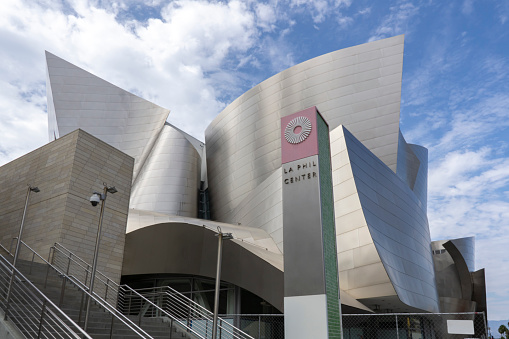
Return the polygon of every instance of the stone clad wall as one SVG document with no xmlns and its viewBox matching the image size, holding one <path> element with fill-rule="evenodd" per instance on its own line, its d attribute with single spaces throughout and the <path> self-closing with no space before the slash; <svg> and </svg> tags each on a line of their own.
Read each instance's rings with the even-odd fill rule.
<svg viewBox="0 0 509 339">
<path fill-rule="evenodd" d="M 5 165 L 0 168 L 0 242 L 9 249 L 12 238 L 17 236 L 21 222 L 28 184 L 40 187 L 41 193 L 31 193 L 22 240 L 46 259 L 51 246 L 57 241 L 88 262 L 92 261 L 101 205 L 95 207 L 91 206 L 89 199 L 93 191 L 102 191 L 103 182 L 116 186 L 118 192 L 113 195 L 109 194 L 106 203 L 99 257 L 98 269 L 118 282 L 120 277 L 125 239 L 125 232 L 131 186 L 134 159 L 82 130 L 77 130 Z M 21 259 L 28 259 L 28 252 L 24 249 L 20 254 Z"/>
</svg>

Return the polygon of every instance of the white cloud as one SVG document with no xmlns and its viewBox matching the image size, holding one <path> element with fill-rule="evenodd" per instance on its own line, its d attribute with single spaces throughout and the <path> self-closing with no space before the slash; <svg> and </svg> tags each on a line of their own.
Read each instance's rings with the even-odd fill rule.
<svg viewBox="0 0 509 339">
<path fill-rule="evenodd" d="M 267 31 L 270 31 L 274 29 L 274 25 L 277 20 L 275 9 L 274 7 L 268 4 L 261 3 L 257 3 L 255 6 L 256 16 L 257 20 L 257 24 L 263 29 Z"/>
<path fill-rule="evenodd" d="M 372 41 L 377 40 L 404 33 L 408 33 L 408 27 L 419 11 L 419 7 L 414 5 L 410 2 L 406 2 L 390 8 L 390 14 L 385 17 L 382 21 L 380 25 L 375 29 L 373 34 L 367 41 Z"/>
<path fill-rule="evenodd" d="M 227 3 L 196 1 L 175 1 L 164 7 L 161 12 L 162 19 L 151 19 L 143 23 L 132 20 L 120 23 L 116 16 L 119 8 L 126 7 L 121 3 L 107 9 L 95 7 L 94 2 L 76 0 L 71 3 L 51 2 L 27 3 L 20 0 L 14 0 L 3 4 L 0 13 L 0 42 L 3 47 L 0 53 L 3 62 L 0 66 L 0 78 L 4 81 L 2 85 L 9 88 L 0 98 L 1 114 L 0 129 L 4 131 L 15 127 L 22 131 L 19 119 L 26 119 L 29 112 L 43 116 L 45 107 L 44 92 L 44 53 L 45 49 L 115 84 L 171 110 L 170 121 L 190 133 L 202 139 L 203 130 L 226 103 L 219 100 L 214 85 L 215 79 L 237 81 L 223 65 L 240 52 L 239 60 L 233 63 L 238 64 L 244 52 L 253 47 L 257 38 L 255 15 L 242 1 L 231 1 Z M 19 155 L 42 144 L 48 139 L 39 137 L 35 143 L 27 140 L 18 140 L 19 153 L 9 143 L 9 138 L 3 138 L 0 151 Z M 38 135 L 46 133 L 45 119 L 35 118 L 30 121 L 37 121 Z M 20 114 L 20 107 L 25 107 L 25 114 Z M 269 14 L 265 13 L 265 20 L 269 20 Z"/>
<path fill-rule="evenodd" d="M 354 21 L 353 18 L 345 16 L 341 16 L 337 18 L 338 23 L 340 27 L 340 28 L 344 29 L 351 25 L 353 22 Z"/>
<path fill-rule="evenodd" d="M 253 1 L 240 1 L 216 2 L 179 0 L 167 3 L 157 0 L 147 2 L 136 0 L 121 0 L 113 2 L 97 0 L 41 0 L 34 2 L 23 0 L 3 2 L 0 14 L 0 56 L 3 62 L 0 66 L 0 79 L 18 89 L 17 94 L 4 98 L 4 116 L 0 121 L 0 128 L 7 129 L 9 113 L 26 104 L 27 93 L 40 92 L 45 80 L 43 51 L 47 50 L 119 86 L 171 110 L 169 121 L 202 140 L 205 127 L 226 104 L 223 98 L 241 94 L 239 83 L 245 80 L 245 76 L 237 69 L 246 65 L 254 66 L 269 62 L 272 67 L 265 72 L 279 71 L 294 64 L 292 48 L 284 39 L 296 23 L 285 7 L 289 4 L 291 13 L 302 11 L 318 22 L 350 5 L 351 1 L 318 0 L 314 1 L 292 0 L 284 5 L 278 2 L 260 3 Z M 144 18 L 140 21 L 121 13 L 134 8 L 142 12 L 149 5 L 160 11 L 158 18 Z M 346 17 L 342 24 L 347 24 L 351 21 Z M 24 150 L 33 148 L 27 143 Z M 44 105 L 38 108 L 44 111 Z"/>
<path fill-rule="evenodd" d="M 472 13 L 474 9 L 474 0 L 464 0 L 463 4 L 461 9 L 463 14 L 468 15 Z"/>
<path fill-rule="evenodd" d="M 0 85 L 0 112 L 2 112 L 0 127 L 0 164 L 3 164 L 25 154 L 28 150 L 32 150 L 44 144 L 48 141 L 47 130 L 46 126 L 47 122 L 47 117 L 44 111 L 43 106 L 46 100 L 44 89 L 44 84 L 40 84 L 38 92 L 31 95 L 30 99 L 20 96 L 21 89 L 7 83 L 3 82 Z"/>
<path fill-rule="evenodd" d="M 303 11 L 310 13 L 315 23 L 321 23 L 325 21 L 329 15 L 336 16 L 341 8 L 349 8 L 352 2 L 351 0 L 288 0 L 291 9 Z"/>
<path fill-rule="evenodd" d="M 367 7 L 363 9 L 358 11 L 358 14 L 361 15 L 369 15 L 371 12 L 371 7 Z"/>
</svg>

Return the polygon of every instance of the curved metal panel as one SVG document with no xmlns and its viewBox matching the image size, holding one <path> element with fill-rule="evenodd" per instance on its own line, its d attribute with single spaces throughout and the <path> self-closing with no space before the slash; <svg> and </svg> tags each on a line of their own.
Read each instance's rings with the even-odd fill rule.
<svg viewBox="0 0 509 339">
<path fill-rule="evenodd" d="M 333 52 L 307 61 L 292 67 L 264 81 L 247 92 L 233 102 L 215 118 L 206 130 L 208 176 L 213 218 L 221 221 L 226 220 L 248 194 L 271 175 L 281 165 L 280 117 L 315 105 L 323 115 L 331 129 L 343 124 L 377 156 L 395 171 L 396 167 L 403 50 L 403 35 Z"/>
<path fill-rule="evenodd" d="M 466 237 L 464 238 L 459 238 L 450 240 L 455 246 L 461 254 L 461 255 L 465 262 L 470 272 L 475 272 L 475 237 Z"/>
<path fill-rule="evenodd" d="M 273 238 L 281 252 L 283 251 L 282 190 L 282 170 L 279 168 L 273 172 L 270 176 L 248 194 L 231 213 L 229 213 L 225 222 L 256 228 L 264 229 Z"/>
<path fill-rule="evenodd" d="M 214 278 L 215 274 L 217 253 L 217 239 L 214 232 L 199 226 L 180 223 L 163 223 L 142 228 L 127 234 L 124 257 L 123 275 L 151 274 L 164 273 L 196 275 Z M 244 248 L 233 241 L 224 241 L 221 279 L 248 290 L 266 300 L 281 311 L 283 311 L 283 272 Z"/>
<path fill-rule="evenodd" d="M 55 137 L 62 136 L 76 129 L 80 128 L 118 149 L 135 158 L 134 179 L 138 174 L 140 170 L 167 118 L 169 111 L 122 89 L 46 51 L 47 76 L 48 88 L 51 92 L 49 99 L 49 122 L 50 141 Z"/>
<path fill-rule="evenodd" d="M 427 187 L 428 165 L 428 152 L 426 148 L 421 146 L 407 143 L 400 130 L 399 135 L 398 154 L 397 169 L 396 173 L 413 191 L 422 204 L 421 208 L 426 214 L 427 208 Z"/>
<path fill-rule="evenodd" d="M 201 158 L 196 149 L 188 140 L 184 134 L 169 124 L 165 125 L 146 160 L 141 172 L 135 180 L 133 184 L 130 207 L 132 208 L 191 217 L 197 217 L 198 199 L 200 176 Z"/>
<path fill-rule="evenodd" d="M 436 241 L 432 242 L 432 249 L 438 295 L 441 299 L 445 297 L 458 299 L 462 299 L 461 280 L 459 274 L 452 258 L 442 245 L 446 242 L 445 240 L 443 241 Z M 440 311 L 446 311 L 442 307 Z"/>
<path fill-rule="evenodd" d="M 461 287 L 462 295 L 462 299 L 471 301 L 472 299 L 473 288 L 470 273 L 461 253 L 452 241 L 446 241 L 443 245 L 454 261 L 455 266 L 460 278 Z"/>
<path fill-rule="evenodd" d="M 469 272 L 475 272 L 475 237 L 466 237 L 462 238 L 443 240 L 432 241 L 432 250 L 437 251 L 444 249 L 444 243 L 451 241 L 459 251 L 468 268 Z M 450 258 L 451 262 L 452 264 L 452 258 Z"/>
<path fill-rule="evenodd" d="M 347 154 L 353 175 L 356 192 L 353 196 L 358 196 L 359 202 L 368 230 L 381 261 L 400 300 L 409 306 L 432 312 L 439 312 L 439 307 L 433 263 L 430 248 L 431 242 L 426 214 L 422 209 L 420 201 L 406 183 L 402 180 L 371 152 L 345 128 L 343 128 Z"/>
</svg>

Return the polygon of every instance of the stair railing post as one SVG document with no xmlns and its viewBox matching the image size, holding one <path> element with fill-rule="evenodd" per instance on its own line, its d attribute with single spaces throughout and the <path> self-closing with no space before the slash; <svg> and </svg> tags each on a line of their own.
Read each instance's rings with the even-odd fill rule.
<svg viewBox="0 0 509 339">
<path fill-rule="evenodd" d="M 110 339 L 113 338 L 113 334 L 114 320 L 114 316 L 112 312 L 111 319 L 110 334 Z"/>
<path fill-rule="evenodd" d="M 85 286 L 87 286 L 88 280 L 88 274 L 90 269 L 90 265 L 88 263 L 87 266 L 85 274 Z"/>
<path fill-rule="evenodd" d="M 128 307 L 128 315 L 132 314 L 131 313 L 131 308 L 132 296 L 131 292 L 129 292 L 129 296 Z"/>
<path fill-rule="evenodd" d="M 6 302 L 5 319 L 8 319 L 10 299 L 13 284 L 15 275 L 15 270 L 18 257 L 20 248 L 22 235 L 24 226 L 25 218 L 31 192 L 40 192 L 39 188 L 28 185 L 25 204 L 24 208 L 20 227 L 16 245 L 15 252 L 13 260 L 13 268 L 9 284 L 6 298 Z M 11 243 L 11 249 L 12 247 L 12 241 Z"/>
<path fill-rule="evenodd" d="M 54 247 L 52 246 L 49 251 L 48 258 L 48 263 L 54 264 Z M 47 286 L 47 280 L 48 278 L 50 265 L 47 265 L 46 275 L 44 284 L 44 288 L 48 287 Z"/>
<path fill-rule="evenodd" d="M 35 256 L 35 252 L 33 252 L 32 257 L 30 268 L 29 273 L 31 276 L 32 272 L 33 264 Z"/>
<path fill-rule="evenodd" d="M 46 308 L 46 299 L 43 303 L 41 313 L 40 321 L 39 325 L 37 338 L 39 338 L 41 337 L 43 322 L 44 319 L 43 319 Z"/>
<path fill-rule="evenodd" d="M 81 297 L 79 313 L 78 322 L 78 325 L 81 321 L 83 310 L 83 306 L 85 297 L 85 293 L 82 293 Z M 88 278 L 88 274 L 90 267 L 91 266 L 87 264 L 87 267 L 85 271 L 85 276 L 84 285 L 87 286 Z"/>
<path fill-rule="evenodd" d="M 105 284 L 105 293 L 104 300 L 107 301 L 107 297 L 109 284 L 109 278 L 107 278 Z"/>
<path fill-rule="evenodd" d="M 59 305 L 57 306 L 61 307 L 63 303 L 64 299 L 65 292 L 66 282 L 68 278 L 70 269 L 72 252 L 69 256 L 68 264 L 67 267 L 66 272 L 66 276 L 64 277 L 63 278 L 61 292 L 60 296 Z"/>
</svg>

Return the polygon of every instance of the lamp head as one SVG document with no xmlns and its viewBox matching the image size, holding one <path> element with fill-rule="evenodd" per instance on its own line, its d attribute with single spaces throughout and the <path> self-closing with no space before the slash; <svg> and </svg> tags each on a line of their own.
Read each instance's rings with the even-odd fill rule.
<svg viewBox="0 0 509 339">
<path fill-rule="evenodd" d="M 116 193 L 117 192 L 118 192 L 115 186 L 108 186 L 107 188 L 107 192 L 111 193 L 112 194 Z"/>
</svg>

